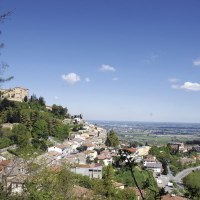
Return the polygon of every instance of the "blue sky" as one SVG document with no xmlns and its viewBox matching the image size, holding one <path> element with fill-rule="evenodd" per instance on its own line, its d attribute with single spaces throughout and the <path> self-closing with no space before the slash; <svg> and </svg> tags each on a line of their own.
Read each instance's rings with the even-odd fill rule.
<svg viewBox="0 0 200 200">
<path fill-rule="evenodd" d="M 16 78 L 11 81 L 3 84 L 2 88 L 9 88 L 17 86 L 28 88 L 31 94 L 44 97 L 48 105 L 57 104 L 68 108 L 71 114 L 77 114 L 82 113 L 85 119 L 144 121 L 179 122 L 200 122 L 200 28 L 199 24 L 200 14 L 199 10 L 200 6 L 200 0 L 125 0 L 33 0 L 0 0 L 0 13 L 10 10 L 14 12 L 5 22 L 0 24 L 1 33 L 0 40 L 5 43 L 5 48 L 1 50 L 0 60 L 8 63 L 10 67 L 5 71 L 4 76 L 12 75 Z"/>
</svg>

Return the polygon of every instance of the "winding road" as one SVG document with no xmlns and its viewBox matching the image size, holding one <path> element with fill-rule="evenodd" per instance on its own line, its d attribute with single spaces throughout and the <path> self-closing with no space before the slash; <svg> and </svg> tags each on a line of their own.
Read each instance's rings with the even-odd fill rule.
<svg viewBox="0 0 200 200">
<path fill-rule="evenodd" d="M 196 166 L 198 167 L 194 167 L 186 169 L 180 172 L 174 177 L 172 177 L 172 181 L 173 179 L 176 183 L 181 184 L 182 184 L 182 179 L 194 170 L 200 170 L 200 166 Z"/>
<path fill-rule="evenodd" d="M 168 184 L 168 182 L 173 181 L 180 187 L 178 188 L 182 188 L 183 190 L 184 186 L 182 180 L 182 179 L 194 170 L 194 171 L 196 170 L 200 170 L 200 166 L 196 166 L 198 167 L 194 167 L 186 169 L 180 172 L 175 176 L 174 177 L 170 170 L 168 166 L 168 175 L 162 175 L 158 178 L 162 181 L 161 187 L 164 187 L 166 192 L 167 192 L 171 193 L 173 189 L 173 187 L 169 187 Z"/>
</svg>

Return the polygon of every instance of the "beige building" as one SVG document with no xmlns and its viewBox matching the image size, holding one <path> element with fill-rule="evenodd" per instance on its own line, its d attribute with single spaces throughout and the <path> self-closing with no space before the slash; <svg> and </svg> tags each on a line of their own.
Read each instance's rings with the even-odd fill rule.
<svg viewBox="0 0 200 200">
<path fill-rule="evenodd" d="M 1 92 L 1 98 L 4 99 L 2 98 L 7 98 L 9 100 L 14 101 L 18 101 L 22 102 L 24 99 L 26 95 L 28 98 L 29 94 L 29 90 L 21 87 L 14 87 L 16 88 L 8 89 L 4 89 L 0 90 Z"/>
<path fill-rule="evenodd" d="M 151 147 L 149 146 L 141 146 L 143 147 L 138 147 L 137 150 L 138 156 L 147 156 L 149 153 L 149 151 Z"/>
</svg>

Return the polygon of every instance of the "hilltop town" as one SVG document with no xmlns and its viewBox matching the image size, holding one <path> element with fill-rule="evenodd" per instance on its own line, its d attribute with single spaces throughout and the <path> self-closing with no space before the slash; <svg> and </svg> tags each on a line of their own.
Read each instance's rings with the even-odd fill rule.
<svg viewBox="0 0 200 200">
<path fill-rule="evenodd" d="M 70 115 L 66 108 L 57 105 L 47 106 L 42 96 L 38 98 L 33 94 L 29 99 L 28 89 L 19 87 L 7 90 L 1 90 L 0 111 L 1 116 L 0 169 L 1 195 L 8 199 L 17 198 L 22 199 L 31 195 L 36 199 L 45 199 L 41 191 L 46 191 L 47 198 L 58 199 L 136 199 L 161 199 L 165 200 L 170 199 L 189 199 L 190 195 L 185 189 L 183 183 L 184 179 L 190 172 L 200 169 L 200 147 L 197 145 L 185 145 L 184 143 L 174 142 L 167 145 L 156 145 L 149 146 L 144 144 L 135 146 L 129 141 L 120 141 L 116 132 L 112 130 L 108 131 L 95 124 L 87 123 L 81 114 L 75 115 Z M 61 189 L 64 182 L 67 189 L 65 197 L 55 197 Z M 59 181 L 54 183 L 60 187 L 56 190 L 54 195 L 45 187 L 47 183 L 50 187 L 55 187 L 53 180 Z M 64 176 L 69 177 L 64 179 L 62 183 L 59 182 Z M 49 183 L 47 178 L 53 178 L 50 182 Z M 73 196 L 69 191 L 73 191 Z M 44 180 L 40 178 L 44 176 Z"/>
</svg>

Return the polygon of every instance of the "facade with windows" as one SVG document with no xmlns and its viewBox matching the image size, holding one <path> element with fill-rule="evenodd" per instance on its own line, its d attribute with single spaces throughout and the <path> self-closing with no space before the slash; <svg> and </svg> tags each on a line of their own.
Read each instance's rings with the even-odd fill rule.
<svg viewBox="0 0 200 200">
<path fill-rule="evenodd" d="M 1 99 L 7 98 L 9 100 L 13 101 L 17 101 L 21 102 L 25 100 L 24 99 L 26 96 L 28 99 L 29 94 L 29 90 L 21 87 L 14 87 L 16 88 L 8 89 L 2 89 L 0 90 L 1 94 L 0 92 L 1 96 Z"/>
<path fill-rule="evenodd" d="M 71 168 L 71 171 L 77 174 L 80 174 L 85 176 L 89 176 L 91 178 L 95 178 L 102 179 L 102 165 L 97 163 L 96 164 L 86 165 L 79 165 L 73 168 Z"/>
</svg>

